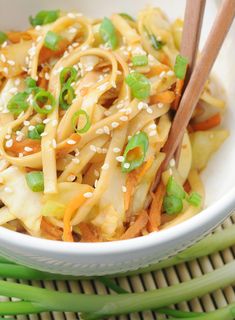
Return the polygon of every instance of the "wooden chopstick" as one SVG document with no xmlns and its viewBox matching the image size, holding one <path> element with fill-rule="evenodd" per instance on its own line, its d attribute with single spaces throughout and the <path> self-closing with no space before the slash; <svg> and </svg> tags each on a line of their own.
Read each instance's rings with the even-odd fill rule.
<svg viewBox="0 0 235 320">
<path fill-rule="evenodd" d="M 223 0 L 222 4 L 201 54 L 200 58 L 197 63 L 181 101 L 179 108 L 176 114 L 166 143 L 163 148 L 163 152 L 165 152 L 166 156 L 157 173 L 156 178 L 153 184 L 152 189 L 154 192 L 160 180 L 162 172 L 166 169 L 169 162 L 172 158 L 183 136 L 191 117 L 195 107 L 199 99 L 209 75 L 210 72 L 226 36 L 234 19 L 235 13 L 235 0 Z"/>
<path fill-rule="evenodd" d="M 181 43 L 180 54 L 183 56 L 188 58 L 188 67 L 186 75 L 184 81 L 184 87 L 182 91 L 182 95 L 188 83 L 194 68 L 196 61 L 197 56 L 200 37 L 204 13 L 205 10 L 206 0 L 187 0 L 184 18 L 184 22 L 182 38 Z M 174 159 L 175 158 L 176 165 L 177 167 L 179 162 L 181 151 L 182 141 L 181 141 L 175 153 Z"/>
</svg>

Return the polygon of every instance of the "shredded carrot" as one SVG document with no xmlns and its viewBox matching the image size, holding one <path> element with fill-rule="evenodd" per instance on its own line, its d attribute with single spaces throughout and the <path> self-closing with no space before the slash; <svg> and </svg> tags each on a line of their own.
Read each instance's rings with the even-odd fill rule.
<svg viewBox="0 0 235 320">
<path fill-rule="evenodd" d="M 27 32 L 19 32 L 15 31 L 17 32 L 10 31 L 12 32 L 7 32 L 7 36 L 9 40 L 13 43 L 18 43 L 22 40 L 26 40 L 24 41 L 30 40 L 32 39 L 31 35 Z"/>
<path fill-rule="evenodd" d="M 44 236 L 45 236 L 50 239 L 57 240 L 61 240 L 62 236 L 62 230 L 59 228 L 50 223 L 46 218 L 42 218 L 41 225 L 41 230 Z"/>
<path fill-rule="evenodd" d="M 191 126 L 194 131 L 203 131 L 208 130 L 217 126 L 220 125 L 221 121 L 221 117 L 220 113 L 216 113 L 216 114 L 209 118 L 201 122 L 197 123 L 192 123 Z"/>
<path fill-rule="evenodd" d="M 15 137 L 14 139 L 13 137 L 13 143 L 11 147 L 7 148 L 7 151 L 9 151 L 15 155 L 18 156 L 20 152 L 23 156 L 25 156 L 30 155 L 39 152 L 41 149 L 41 144 L 39 140 L 35 140 L 29 139 L 27 138 L 21 141 L 16 141 Z M 29 148 L 31 149 L 27 149 L 27 147 Z"/>
<path fill-rule="evenodd" d="M 64 224 L 63 237 L 63 241 L 71 242 L 75 241 L 73 240 L 72 231 L 71 220 L 74 213 L 74 212 L 88 199 L 84 197 L 84 194 L 80 194 L 70 201 L 70 202 L 67 206 L 65 211 L 63 220 Z M 91 187 L 87 186 L 87 190 L 84 191 L 84 193 L 87 192 L 94 190 Z"/>
<path fill-rule="evenodd" d="M 184 79 L 178 79 L 176 80 L 175 91 L 175 99 L 172 104 L 171 107 L 173 110 L 177 110 L 178 108 L 182 93 L 184 85 Z"/>
<path fill-rule="evenodd" d="M 161 217 L 161 226 L 164 225 L 164 224 L 169 222 L 173 220 L 174 218 L 175 220 L 175 216 L 174 215 L 162 214 Z"/>
<path fill-rule="evenodd" d="M 59 46 L 58 50 L 54 51 L 49 49 L 43 46 L 40 52 L 39 59 L 39 64 L 44 63 L 50 59 L 51 58 L 53 58 L 61 56 L 64 52 L 69 44 L 68 40 L 64 38 L 59 42 Z"/>
<path fill-rule="evenodd" d="M 163 64 L 159 64 L 159 65 L 152 66 L 150 71 L 145 75 L 149 78 L 160 75 L 161 73 L 165 71 L 166 72 L 170 70 L 171 69 L 167 66 Z"/>
<path fill-rule="evenodd" d="M 145 228 L 148 222 L 148 215 L 146 211 L 144 210 L 139 213 L 137 218 L 135 222 L 129 227 L 121 237 L 121 241 L 122 240 L 133 238 L 139 235 L 140 235 L 141 231 Z"/>
<path fill-rule="evenodd" d="M 166 65 L 170 67 L 171 67 L 170 59 L 169 58 L 166 54 L 162 54 L 162 56 L 160 60 L 162 64 Z"/>
<path fill-rule="evenodd" d="M 153 157 L 150 157 L 146 162 L 141 165 L 141 167 L 134 170 L 127 175 L 126 186 L 127 190 L 124 197 L 124 203 L 125 211 L 127 211 L 129 209 L 132 197 L 134 193 L 134 191 L 137 185 L 142 178 L 151 166 L 153 162 Z"/>
<path fill-rule="evenodd" d="M 192 118 L 195 118 L 201 116 L 204 112 L 205 111 L 203 107 L 199 102 L 196 106 L 192 116 Z"/>
<path fill-rule="evenodd" d="M 190 193 L 191 189 L 191 188 L 190 184 L 188 180 L 186 180 L 186 181 L 183 186 L 183 187 L 185 191 L 185 192 Z"/>
<path fill-rule="evenodd" d="M 149 218 L 148 231 L 151 232 L 156 231 L 158 230 L 160 225 L 161 225 L 161 213 L 162 205 L 165 193 L 166 193 L 166 188 L 162 181 L 158 187 L 155 193 L 156 194 L 152 194 L 153 198 L 150 209 L 149 214 Z"/>
<path fill-rule="evenodd" d="M 56 154 L 57 158 L 61 158 L 63 157 L 74 150 L 74 149 L 79 142 L 81 138 L 81 136 L 76 133 L 72 133 L 70 137 L 58 145 L 56 149 Z M 74 141 L 76 143 L 72 144 L 69 144 L 70 141 Z"/>
<path fill-rule="evenodd" d="M 175 93 L 172 91 L 168 90 L 160 93 L 158 93 L 150 97 L 150 104 L 163 103 L 167 104 L 171 104 L 175 99 Z"/>
<path fill-rule="evenodd" d="M 90 223 L 82 222 L 78 225 L 81 236 L 81 242 L 98 242 L 100 241 L 99 237 L 99 233 L 96 227 Z"/>
</svg>

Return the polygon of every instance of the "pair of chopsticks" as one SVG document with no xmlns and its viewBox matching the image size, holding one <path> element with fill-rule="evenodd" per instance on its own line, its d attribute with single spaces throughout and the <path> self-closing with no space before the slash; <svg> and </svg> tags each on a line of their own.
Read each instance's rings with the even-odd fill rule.
<svg viewBox="0 0 235 320">
<path fill-rule="evenodd" d="M 200 36 L 202 23 L 206 0 L 187 0 L 184 25 L 181 48 L 181 55 L 186 56 L 189 61 L 189 65 L 188 72 L 186 76 L 186 86 L 176 114 L 173 120 L 172 126 L 167 140 L 163 148 L 163 152 L 165 152 L 165 158 L 157 173 L 152 188 L 153 193 L 160 182 L 162 172 L 166 169 L 170 161 L 173 157 L 181 143 L 182 139 L 194 110 L 198 102 L 208 77 L 232 23 L 235 16 L 235 0 L 221 0 L 221 6 L 197 63 L 196 62 L 196 58 L 198 51 L 198 47 Z"/>
</svg>

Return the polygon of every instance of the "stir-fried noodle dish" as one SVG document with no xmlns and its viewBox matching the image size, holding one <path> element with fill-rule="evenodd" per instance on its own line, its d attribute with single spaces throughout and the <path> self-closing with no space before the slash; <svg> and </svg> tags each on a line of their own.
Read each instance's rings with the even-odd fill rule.
<svg viewBox="0 0 235 320">
<path fill-rule="evenodd" d="M 43 238 L 71 242 L 98 242 L 129 239 L 165 229 L 186 220 L 202 210 L 205 196 L 200 174 L 206 166 L 211 156 L 220 146 L 228 136 L 228 131 L 219 127 L 226 107 L 221 89 L 212 79 L 208 80 L 185 133 L 178 156 L 170 161 L 167 169 L 162 173 L 161 180 L 156 190 L 152 189 L 156 174 L 165 156 L 163 149 L 182 95 L 188 63 L 187 58 L 179 54 L 183 23 L 179 18 L 171 23 L 160 9 L 147 7 L 134 18 L 125 13 L 118 13 L 102 19 L 89 19 L 80 13 L 55 10 L 41 11 L 28 19 L 31 25 L 26 31 L 0 31 L 0 225 L 15 231 Z"/>
</svg>

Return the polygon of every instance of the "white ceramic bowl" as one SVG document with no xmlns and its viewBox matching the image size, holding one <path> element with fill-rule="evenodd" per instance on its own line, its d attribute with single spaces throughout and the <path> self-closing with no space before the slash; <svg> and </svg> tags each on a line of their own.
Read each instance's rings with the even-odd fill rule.
<svg viewBox="0 0 235 320">
<path fill-rule="evenodd" d="M 108 274 L 137 269 L 155 262 L 171 255 L 195 242 L 214 228 L 220 223 L 231 213 L 235 206 L 235 190 L 234 186 L 235 178 L 235 150 L 234 146 L 235 134 L 235 110 L 234 106 L 235 96 L 234 84 L 235 80 L 234 54 L 235 50 L 235 42 L 233 38 L 235 30 L 231 30 L 230 34 L 219 57 L 214 70 L 222 83 L 227 93 L 229 108 L 224 125 L 230 129 L 231 135 L 210 162 L 209 166 L 203 174 L 206 190 L 206 209 L 191 219 L 167 230 L 157 233 L 153 233 L 144 237 L 123 241 L 117 241 L 109 243 L 65 243 L 39 239 L 0 228 L 0 254 L 14 261 L 45 271 L 77 275 L 97 275 Z M 42 9 L 54 9 L 61 8 L 69 10 L 76 9 L 89 16 L 101 17 L 116 12 L 127 12 L 135 14 L 148 3 L 162 7 L 171 19 L 183 16 L 185 0 L 156 0 L 127 0 L 123 1 L 115 0 L 94 0 L 90 1 L 74 0 L 43 0 L 39 1 L 25 0 L 0 0 L 0 6 L 1 17 L 0 22 L 0 30 L 15 29 L 23 27 L 27 22 L 28 16 Z M 216 1 L 207 1 L 205 21 L 202 34 L 202 42 L 206 36 L 216 13 Z"/>
</svg>

